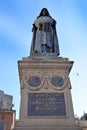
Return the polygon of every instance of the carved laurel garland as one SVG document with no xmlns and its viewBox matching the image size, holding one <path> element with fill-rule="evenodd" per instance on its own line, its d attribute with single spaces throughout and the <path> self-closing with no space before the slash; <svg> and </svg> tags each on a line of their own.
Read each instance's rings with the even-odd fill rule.
<svg viewBox="0 0 87 130">
<path fill-rule="evenodd" d="M 42 76 L 38 74 L 36 75 L 34 74 L 34 76 L 37 76 L 39 77 L 41 81 L 40 85 L 39 85 L 36 87 L 34 87 L 28 84 L 28 79 L 33 76 L 31 73 L 30 75 L 28 71 L 28 73 L 26 72 L 21 78 L 21 87 L 20 85 L 21 89 L 27 88 L 33 91 L 36 91 L 44 87 L 44 89 L 49 89 L 50 87 L 55 90 L 57 91 L 62 90 L 66 87 L 68 86 L 68 88 L 71 88 L 70 81 L 68 77 L 66 77 L 62 76 L 62 77 L 64 80 L 64 84 L 62 86 L 58 87 L 54 86 L 51 82 L 52 76 Z"/>
</svg>

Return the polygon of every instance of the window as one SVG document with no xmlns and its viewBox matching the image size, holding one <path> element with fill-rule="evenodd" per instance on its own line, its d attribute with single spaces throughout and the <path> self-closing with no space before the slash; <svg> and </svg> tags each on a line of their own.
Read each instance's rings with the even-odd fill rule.
<svg viewBox="0 0 87 130">
<path fill-rule="evenodd" d="M 0 115 L 0 119 L 4 120 L 5 118 L 5 116 L 4 115 Z"/>
<path fill-rule="evenodd" d="M 1 117 L 1 118 L 3 121 L 5 117 L 4 116 L 3 114 Z"/>
<path fill-rule="evenodd" d="M 0 123 L 0 130 L 4 130 L 4 123 Z"/>
</svg>

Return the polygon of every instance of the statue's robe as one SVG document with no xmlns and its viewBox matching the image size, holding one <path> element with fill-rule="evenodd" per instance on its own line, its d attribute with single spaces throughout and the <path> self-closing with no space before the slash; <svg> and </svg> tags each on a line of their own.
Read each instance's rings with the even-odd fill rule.
<svg viewBox="0 0 87 130">
<path fill-rule="evenodd" d="M 33 30 L 33 37 L 31 46 L 31 50 L 30 55 L 34 54 L 35 52 L 42 53 L 42 45 L 46 45 L 46 47 L 51 48 L 52 48 L 52 53 L 57 53 L 55 54 L 59 55 L 59 46 L 57 36 L 56 29 L 55 25 L 56 26 L 53 19 L 50 17 L 46 16 L 42 16 L 38 18 L 34 21 L 34 26 L 37 28 Z"/>
</svg>

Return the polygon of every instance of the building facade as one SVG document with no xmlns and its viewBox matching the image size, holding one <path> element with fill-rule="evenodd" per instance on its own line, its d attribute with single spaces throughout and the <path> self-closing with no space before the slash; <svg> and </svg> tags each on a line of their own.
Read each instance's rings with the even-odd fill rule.
<svg viewBox="0 0 87 130">
<path fill-rule="evenodd" d="M 0 91 L 0 130 L 12 130 L 14 128 L 15 120 L 15 112 L 16 111 L 12 110 L 13 104 L 12 103 L 13 97 L 10 95 L 4 94 L 4 92 L 2 91 Z"/>
</svg>

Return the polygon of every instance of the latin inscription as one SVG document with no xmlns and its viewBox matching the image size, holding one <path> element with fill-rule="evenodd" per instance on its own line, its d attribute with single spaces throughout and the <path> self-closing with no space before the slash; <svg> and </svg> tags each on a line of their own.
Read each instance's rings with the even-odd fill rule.
<svg viewBox="0 0 87 130">
<path fill-rule="evenodd" d="M 64 93 L 29 93 L 28 98 L 28 116 L 66 116 L 66 111 L 65 104 Z"/>
</svg>

